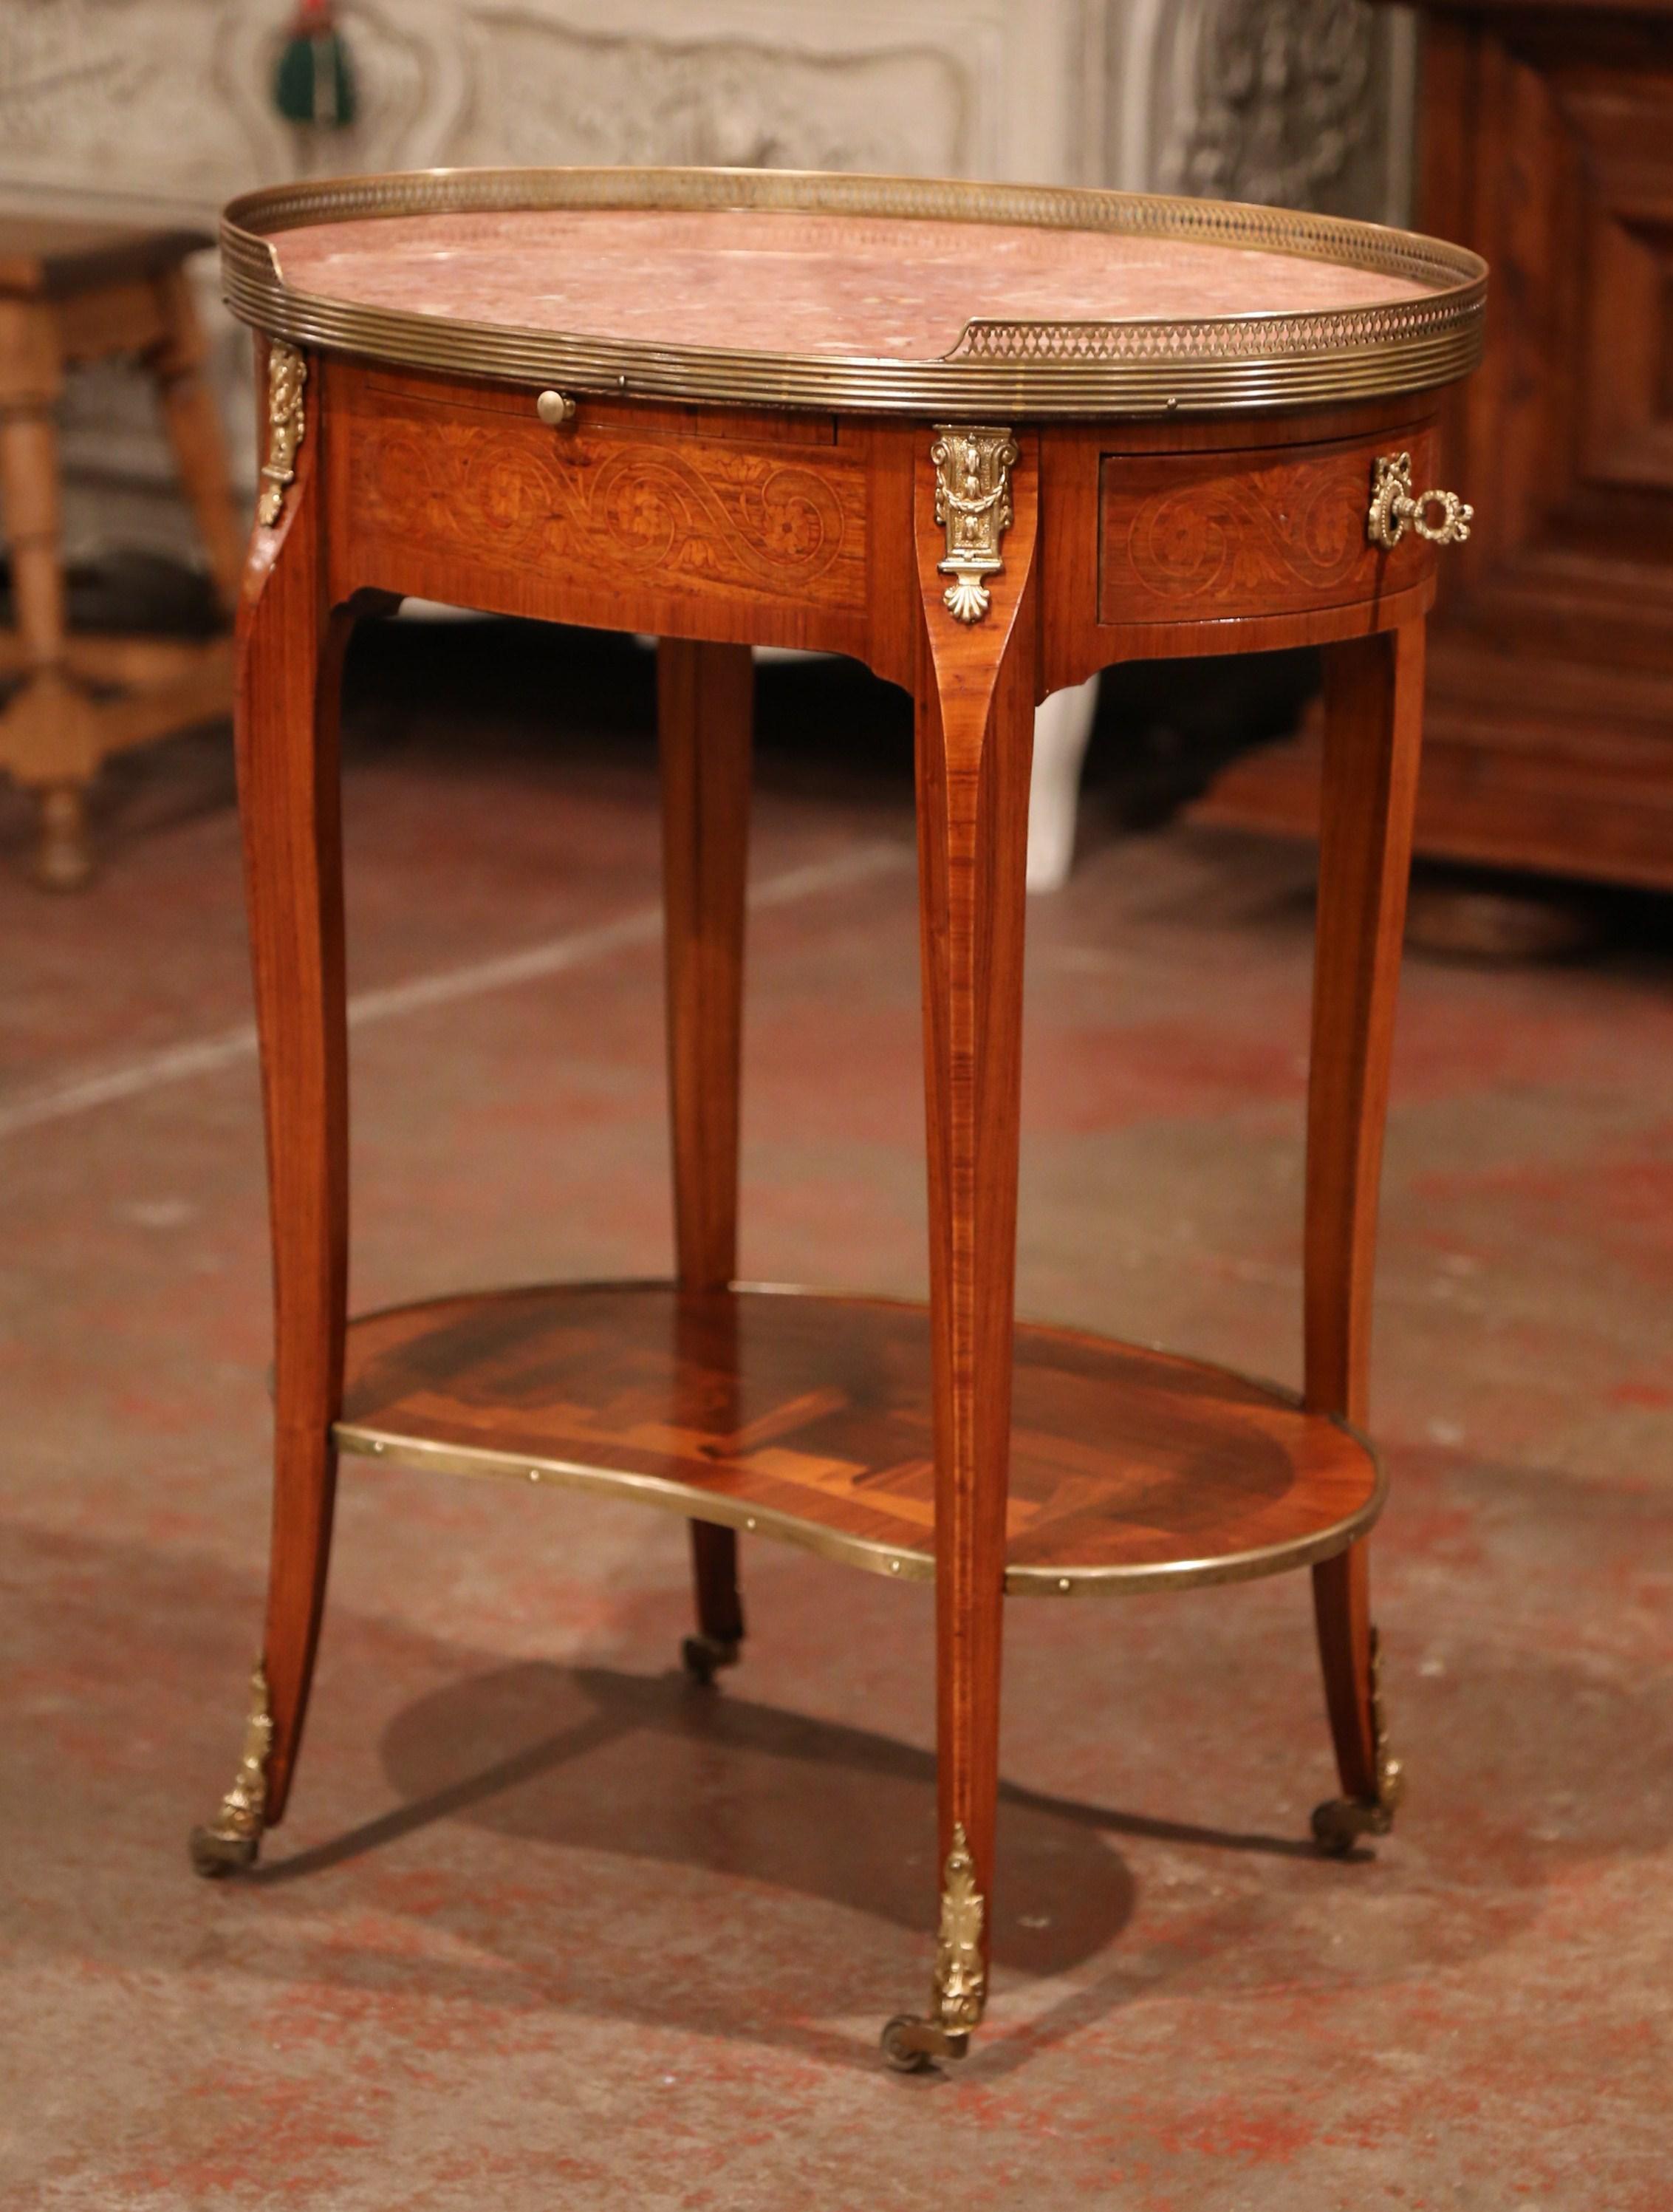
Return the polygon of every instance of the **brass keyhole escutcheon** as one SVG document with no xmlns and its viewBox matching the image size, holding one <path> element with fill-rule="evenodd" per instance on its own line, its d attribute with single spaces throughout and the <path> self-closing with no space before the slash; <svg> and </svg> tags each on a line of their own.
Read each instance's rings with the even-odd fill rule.
<svg viewBox="0 0 1673 2212">
<path fill-rule="evenodd" d="M 536 410 L 540 422 L 555 428 L 565 427 L 574 420 L 577 410 L 575 400 L 558 391 L 548 390 L 540 393 L 536 402 Z"/>
<path fill-rule="evenodd" d="M 1389 551 L 1397 547 L 1409 524 L 1421 538 L 1440 547 L 1467 540 L 1475 509 L 1452 491 L 1436 489 L 1413 493 L 1410 453 L 1379 457 L 1374 464 L 1373 495 L 1367 517 L 1367 537 L 1372 544 Z M 1440 509 L 1440 520 L 1431 522 L 1429 516 L 1431 508 Z"/>
</svg>

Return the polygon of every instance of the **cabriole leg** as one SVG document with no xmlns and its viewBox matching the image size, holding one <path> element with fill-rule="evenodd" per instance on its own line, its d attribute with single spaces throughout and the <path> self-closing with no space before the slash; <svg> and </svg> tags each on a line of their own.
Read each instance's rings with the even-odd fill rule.
<svg viewBox="0 0 1673 2212">
<path fill-rule="evenodd" d="M 1421 620 L 1394 631 L 1334 646 L 1327 650 L 1318 897 L 1308 1118 L 1306 1250 L 1306 1391 L 1308 1406 L 1363 1425 L 1367 1413 L 1370 1329 L 1378 1197 L 1421 731 L 1424 633 Z M 1378 1676 L 1378 1644 L 1370 1609 L 1367 1541 L 1313 1569 L 1315 1616 L 1331 1724 L 1343 1795 L 1315 1810 L 1312 1832 L 1324 1850 L 1343 1853 L 1361 1836 L 1388 1832 L 1404 1785 L 1400 1766 L 1390 1755 Z"/>
<path fill-rule="evenodd" d="M 926 438 L 916 488 L 916 532 L 922 611 L 917 691 L 917 789 L 926 1092 L 937 1512 L 937 1776 L 942 1896 L 935 1980 L 928 2016 L 891 2021 L 882 2041 L 889 2062 L 907 2070 L 964 2051 L 985 2005 L 997 1795 L 1001 1647 L 1010 1417 L 1027 803 L 1037 668 L 1035 542 L 1037 472 L 1033 443 L 983 428 Z M 941 566 L 973 545 L 953 536 L 970 507 L 997 489 L 986 511 L 997 523 L 989 556 L 966 574 Z"/>
<path fill-rule="evenodd" d="M 332 1425 L 341 1407 L 347 1270 L 347 1098 L 337 708 L 342 661 L 353 617 L 325 611 L 316 428 L 298 446 L 299 420 L 276 421 L 277 410 L 298 405 L 296 383 L 275 379 L 275 446 L 295 480 L 276 489 L 274 520 L 258 525 L 252 541 L 239 610 L 235 726 L 250 933 L 268 1148 L 275 1310 L 275 1479 L 268 1612 L 243 1761 L 219 1819 L 192 1837 L 193 1863 L 209 1875 L 247 1866 L 284 1812 L 309 1694 L 326 1584 L 336 1478 Z"/>
<path fill-rule="evenodd" d="M 668 1048 L 677 1271 L 682 1290 L 725 1290 L 736 1272 L 742 1015 L 748 834 L 753 729 L 754 669 L 749 647 L 663 639 L 658 643 L 658 680 L 663 803 Z M 734 1530 L 694 1521 L 690 1526 L 698 1631 L 682 1643 L 682 1662 L 692 1680 L 707 1685 L 718 1668 L 735 1662 L 744 1632 Z"/>
</svg>

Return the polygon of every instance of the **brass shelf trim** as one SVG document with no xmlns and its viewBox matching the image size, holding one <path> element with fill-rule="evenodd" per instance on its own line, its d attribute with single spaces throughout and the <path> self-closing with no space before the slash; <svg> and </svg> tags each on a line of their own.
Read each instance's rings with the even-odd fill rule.
<svg viewBox="0 0 1673 2212">
<path fill-rule="evenodd" d="M 1337 217 L 1165 196 L 950 180 L 711 168 L 542 168 L 428 171 L 288 185 L 239 197 L 226 209 L 221 232 L 224 296 L 239 319 L 288 343 L 533 387 L 715 404 L 1013 420 L 1281 408 L 1420 391 L 1464 376 L 1482 358 L 1487 264 L 1469 251 L 1410 233 Z M 1430 297 L 1305 313 L 1069 323 L 975 318 L 944 359 L 912 362 L 609 340 L 355 305 L 291 288 L 274 240 L 303 224 L 416 215 L 578 209 L 781 210 L 895 220 L 957 221 L 1097 231 L 1327 260 L 1428 286 Z"/>
</svg>

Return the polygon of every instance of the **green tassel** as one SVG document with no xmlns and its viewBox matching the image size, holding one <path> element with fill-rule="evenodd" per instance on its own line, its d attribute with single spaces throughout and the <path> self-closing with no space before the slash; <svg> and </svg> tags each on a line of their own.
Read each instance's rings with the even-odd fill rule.
<svg viewBox="0 0 1673 2212">
<path fill-rule="evenodd" d="M 355 118 L 355 90 L 347 52 L 340 33 L 328 24 L 314 30 L 299 27 L 281 51 L 273 88 L 277 111 L 290 122 L 328 129 L 347 128 Z"/>
</svg>

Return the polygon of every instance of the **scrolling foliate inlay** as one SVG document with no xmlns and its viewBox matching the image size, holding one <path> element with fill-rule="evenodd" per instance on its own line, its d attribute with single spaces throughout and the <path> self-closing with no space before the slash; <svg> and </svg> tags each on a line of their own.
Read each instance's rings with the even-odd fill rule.
<svg viewBox="0 0 1673 2212">
<path fill-rule="evenodd" d="M 991 602 L 985 579 L 1002 569 L 1001 542 L 1013 519 L 1010 473 L 1020 451 L 1009 428 L 937 425 L 930 457 L 937 471 L 936 520 L 945 530 L 946 556 L 937 568 L 955 579 L 943 595 L 944 604 L 956 619 L 969 625 L 983 618 Z"/>
<path fill-rule="evenodd" d="M 302 354 L 285 343 L 276 342 L 270 346 L 268 386 L 268 454 L 260 471 L 261 482 L 258 511 L 259 522 L 269 528 L 276 523 L 282 511 L 285 490 L 294 482 L 295 457 L 305 431 L 304 389 L 307 368 Z"/>
<path fill-rule="evenodd" d="M 653 587 L 696 594 L 743 591 L 821 609 L 858 612 L 865 606 L 865 486 L 862 470 L 830 447 L 802 455 L 713 441 L 635 438 L 572 428 L 555 453 L 546 431 L 431 414 L 426 411 L 355 423 L 349 475 L 355 526 L 378 541 L 478 564 L 493 572 L 541 574 L 591 588 Z"/>
</svg>

